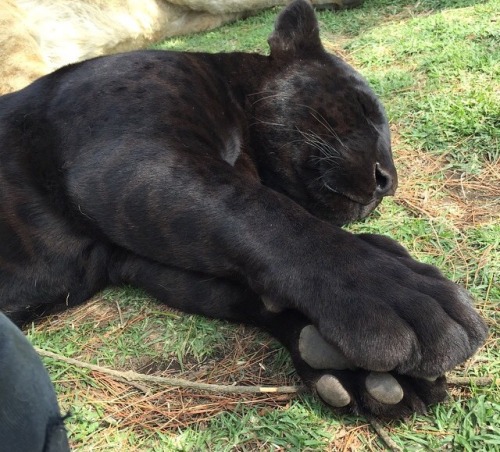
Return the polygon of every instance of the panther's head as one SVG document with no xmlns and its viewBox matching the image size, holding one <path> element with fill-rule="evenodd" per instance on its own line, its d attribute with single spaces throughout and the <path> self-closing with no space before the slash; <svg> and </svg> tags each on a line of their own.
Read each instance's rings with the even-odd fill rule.
<svg viewBox="0 0 500 452">
<path fill-rule="evenodd" d="M 269 41 L 271 49 L 271 68 L 263 85 L 250 99 L 253 118 L 252 132 L 253 148 L 257 155 L 259 171 L 264 184 L 289 196 L 315 215 L 339 225 L 365 217 L 378 205 L 384 196 L 394 194 L 397 184 L 397 176 L 391 153 L 389 126 L 382 106 L 363 78 L 351 67 L 339 58 L 326 52 L 320 42 L 317 20 L 309 3 L 304 0 L 296 0 L 281 13 Z"/>
</svg>

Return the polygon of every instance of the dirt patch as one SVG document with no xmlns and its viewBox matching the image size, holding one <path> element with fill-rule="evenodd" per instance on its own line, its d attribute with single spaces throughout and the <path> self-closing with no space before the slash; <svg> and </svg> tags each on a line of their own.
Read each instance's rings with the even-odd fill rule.
<svg viewBox="0 0 500 452">
<path fill-rule="evenodd" d="M 399 175 L 399 186 L 396 196 L 396 202 L 403 205 L 417 216 L 422 216 L 432 219 L 446 219 L 460 230 L 498 220 L 500 216 L 500 161 L 490 163 L 478 174 L 461 173 L 447 169 L 449 164 L 445 157 L 436 155 L 417 149 L 409 149 L 399 141 L 396 129 L 392 131 L 396 157 L 395 161 Z"/>
</svg>

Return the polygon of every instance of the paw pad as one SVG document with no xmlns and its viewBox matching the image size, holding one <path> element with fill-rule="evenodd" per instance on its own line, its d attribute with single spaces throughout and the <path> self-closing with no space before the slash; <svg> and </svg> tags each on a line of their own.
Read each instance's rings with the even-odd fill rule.
<svg viewBox="0 0 500 452">
<path fill-rule="evenodd" d="M 324 340 L 316 328 L 312 325 L 308 325 L 302 329 L 299 339 L 299 351 L 302 358 L 308 365 L 315 369 L 329 369 L 342 370 L 352 368 L 352 365 L 342 353 Z"/>
<path fill-rule="evenodd" d="M 301 330 L 298 346 L 301 358 L 311 367 L 318 370 L 327 369 L 338 370 L 355 369 L 351 362 L 336 348 L 324 340 L 314 325 L 308 325 Z M 365 379 L 365 390 L 378 402 L 388 405 L 396 405 L 403 399 L 404 395 L 403 389 L 395 377 L 388 373 L 371 371 Z M 338 378 L 330 374 L 325 374 L 316 381 L 316 390 L 321 399 L 332 407 L 341 408 L 351 403 L 351 397 Z"/>
<path fill-rule="evenodd" d="M 371 372 L 366 379 L 365 384 L 367 390 L 370 395 L 378 401 L 385 404 L 393 405 L 399 403 L 402 399 L 404 395 L 403 390 L 396 379 L 392 375 L 385 373 Z"/>
<path fill-rule="evenodd" d="M 334 407 L 338 408 L 346 406 L 350 403 L 351 399 L 348 393 L 341 384 L 339 380 L 335 377 L 331 375 L 327 374 L 322 376 L 316 383 L 316 389 L 319 395 L 323 401 Z"/>
</svg>

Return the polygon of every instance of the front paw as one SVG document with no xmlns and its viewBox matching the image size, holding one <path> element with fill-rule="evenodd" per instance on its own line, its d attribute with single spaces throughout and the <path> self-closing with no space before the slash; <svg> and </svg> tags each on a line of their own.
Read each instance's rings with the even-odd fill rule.
<svg viewBox="0 0 500 452">
<path fill-rule="evenodd" d="M 417 262 L 397 243 L 386 237 L 367 235 L 355 238 L 342 256 L 343 262 L 332 279 L 329 290 L 330 294 L 323 292 L 314 303 L 303 304 L 298 307 L 317 327 L 328 343 L 335 345 L 356 367 L 378 372 L 390 372 L 420 378 L 431 378 L 449 371 L 473 355 L 486 338 L 487 329 L 483 321 L 474 308 L 469 293 L 447 279 L 434 267 Z"/>
<path fill-rule="evenodd" d="M 446 381 L 443 376 L 432 381 L 404 376 L 396 373 L 376 372 L 359 369 L 337 349 L 326 342 L 312 324 L 304 327 L 300 333 L 298 344 L 298 356 L 294 359 L 297 370 L 307 385 L 329 406 L 351 412 L 374 415 L 386 418 L 400 418 L 415 412 L 421 413 L 425 412 L 427 406 L 444 400 L 446 396 Z"/>
</svg>

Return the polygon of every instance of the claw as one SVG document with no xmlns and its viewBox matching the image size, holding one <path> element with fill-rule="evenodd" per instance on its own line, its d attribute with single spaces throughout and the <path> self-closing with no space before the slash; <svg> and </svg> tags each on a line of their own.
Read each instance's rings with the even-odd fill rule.
<svg viewBox="0 0 500 452">
<path fill-rule="evenodd" d="M 283 308 L 277 303 L 273 300 L 267 297 L 262 297 L 262 301 L 265 307 L 269 312 L 276 313 L 283 311 Z"/>
</svg>

